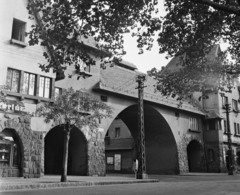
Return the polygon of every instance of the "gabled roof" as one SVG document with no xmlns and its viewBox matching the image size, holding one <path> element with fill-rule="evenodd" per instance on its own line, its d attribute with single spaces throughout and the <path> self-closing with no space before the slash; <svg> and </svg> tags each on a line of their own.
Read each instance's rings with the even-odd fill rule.
<svg viewBox="0 0 240 195">
<path fill-rule="evenodd" d="M 183 55 L 179 56 L 177 56 L 173 57 L 167 65 L 166 65 L 164 70 L 169 70 L 171 72 L 176 72 L 180 69 L 181 69 L 182 65 L 181 67 L 182 62 L 180 62 L 180 60 Z M 221 51 L 220 45 L 219 44 L 214 46 L 213 47 L 209 54 L 207 55 L 207 59 L 210 60 L 215 60 L 218 55 Z"/>
<path fill-rule="evenodd" d="M 129 150 L 133 149 L 134 145 L 135 147 L 135 143 L 133 139 L 134 138 L 115 138 L 113 139 L 114 138 L 110 139 L 110 143 L 108 144 L 109 145 L 105 144 L 105 150 Z"/>
</svg>

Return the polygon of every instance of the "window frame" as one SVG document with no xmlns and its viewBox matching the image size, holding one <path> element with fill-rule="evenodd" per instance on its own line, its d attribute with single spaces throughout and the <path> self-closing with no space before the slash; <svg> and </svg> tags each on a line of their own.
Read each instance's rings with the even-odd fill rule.
<svg viewBox="0 0 240 195">
<path fill-rule="evenodd" d="M 115 127 L 115 138 L 119 138 L 120 136 L 120 127 Z"/>
<path fill-rule="evenodd" d="M 234 99 L 232 99 L 232 105 L 233 111 L 238 112 L 239 108 L 238 110 L 238 101 Z"/>
<path fill-rule="evenodd" d="M 13 17 L 12 30 L 11 39 L 14 40 L 24 43 L 25 43 L 25 39 L 26 25 L 27 23 L 18 19 L 14 18 Z M 14 30 L 14 25 L 17 29 L 17 25 L 21 26 L 20 27 L 19 26 L 17 30 L 16 28 L 15 31 L 18 31 L 16 32 L 15 33 Z M 18 37 L 15 37 L 15 34 L 17 33 L 19 35 L 17 35 Z M 19 37 L 20 35 L 22 37 Z"/>
<path fill-rule="evenodd" d="M 52 79 L 49 77 L 44 76 L 40 75 L 39 82 L 39 92 L 38 96 L 43 98 L 47 98 L 50 99 L 52 95 L 51 93 L 51 89 Z M 46 79 L 49 79 L 49 96 L 47 97 L 45 97 L 46 87 Z M 40 95 L 41 87 L 41 78 L 45 79 L 44 80 L 43 85 L 43 95 L 42 96 Z"/>
<path fill-rule="evenodd" d="M 189 130 L 194 131 L 195 131 L 199 132 L 200 130 L 199 123 L 199 119 L 195 117 L 189 117 L 188 121 L 189 125 L 188 123 Z"/>
<path fill-rule="evenodd" d="M 36 94 L 37 77 L 37 75 L 29 72 L 23 72 L 23 77 L 22 92 L 24 94 L 31 95 L 35 96 Z M 30 89 L 31 75 L 35 76 L 34 77 L 34 87 L 33 94 L 31 94 L 29 93 Z M 28 87 L 27 92 L 26 94 L 24 90 L 25 78 L 25 74 L 28 74 Z"/>
<path fill-rule="evenodd" d="M 7 71 L 6 86 L 10 88 L 7 90 L 15 93 L 19 93 L 20 91 L 20 87 L 21 75 L 21 71 L 17 69 L 11 68 L 10 69 L 8 66 Z M 17 91 L 13 91 L 12 88 L 13 90 L 13 74 L 14 72 L 18 72 L 19 75 L 17 85 Z M 10 82 L 11 84 L 12 85 L 8 86 L 8 75 L 10 70 L 12 71 L 11 74 Z"/>
<path fill-rule="evenodd" d="M 54 93 L 55 101 L 57 97 L 62 94 L 62 88 L 58 87 L 54 87 Z M 60 90 L 59 91 L 59 93 L 56 93 L 56 89 Z M 58 95 L 57 96 L 57 94 L 58 94 Z"/>
</svg>

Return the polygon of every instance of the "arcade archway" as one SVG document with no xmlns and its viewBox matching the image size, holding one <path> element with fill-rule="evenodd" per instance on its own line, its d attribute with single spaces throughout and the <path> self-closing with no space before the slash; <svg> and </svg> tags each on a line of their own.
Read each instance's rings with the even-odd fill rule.
<svg viewBox="0 0 240 195">
<path fill-rule="evenodd" d="M 179 174 L 178 158 L 177 153 L 177 148 L 174 136 L 170 127 L 167 122 L 159 112 L 151 106 L 145 105 L 144 108 L 145 137 L 146 157 L 146 166 L 147 174 Z M 127 108 L 121 112 L 118 116 L 126 125 L 131 133 L 135 143 L 139 142 L 138 141 L 138 105 L 134 105 Z"/>
<path fill-rule="evenodd" d="M 45 145 L 44 158 L 44 162 L 45 174 L 61 174 L 62 168 L 63 153 L 64 135 L 64 131 L 62 127 L 58 126 L 49 131 L 44 140 Z M 69 143 L 68 160 L 68 175 L 87 175 L 87 142 L 83 133 L 76 127 L 71 130 Z"/>
<path fill-rule="evenodd" d="M 188 162 L 189 168 L 189 172 L 201 172 L 201 145 L 197 140 L 193 140 L 188 144 L 187 148 Z"/>
</svg>

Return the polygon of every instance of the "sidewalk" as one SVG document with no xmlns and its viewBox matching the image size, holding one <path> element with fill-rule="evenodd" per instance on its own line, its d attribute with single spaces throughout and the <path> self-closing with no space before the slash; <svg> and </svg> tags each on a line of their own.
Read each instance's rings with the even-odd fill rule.
<svg viewBox="0 0 240 195">
<path fill-rule="evenodd" d="M 13 190 L 34 189 L 55 188 L 59 188 L 87 186 L 106 185 L 126 184 L 141 183 L 146 183 L 159 182 L 159 180 L 157 179 L 135 179 L 134 175 L 118 175 L 110 174 L 104 177 L 92 176 L 67 176 L 68 182 L 60 182 L 60 176 L 51 175 L 47 175 L 41 178 L 32 178 L 28 179 L 20 178 L 0 178 L 0 191 Z"/>
</svg>

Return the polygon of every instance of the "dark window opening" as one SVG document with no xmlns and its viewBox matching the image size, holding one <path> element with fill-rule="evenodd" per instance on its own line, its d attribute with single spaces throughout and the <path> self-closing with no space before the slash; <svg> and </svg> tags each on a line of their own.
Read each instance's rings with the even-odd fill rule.
<svg viewBox="0 0 240 195">
<path fill-rule="evenodd" d="M 25 31 L 26 23 L 22 21 L 15 19 L 13 19 L 12 35 L 12 39 L 18 40 L 19 41 L 24 42 L 25 38 Z"/>
<path fill-rule="evenodd" d="M 120 137 L 120 127 L 116 127 L 118 128 L 115 128 L 115 137 Z"/>
<path fill-rule="evenodd" d="M 101 101 L 105 102 L 109 101 L 108 100 L 107 96 L 101 96 L 100 99 L 101 97 Z"/>
<path fill-rule="evenodd" d="M 211 149 L 209 149 L 208 152 L 208 160 L 211 161 L 215 161 L 214 151 Z"/>
<path fill-rule="evenodd" d="M 215 120 L 209 120 L 209 130 L 215 130 L 216 129 Z"/>
</svg>

